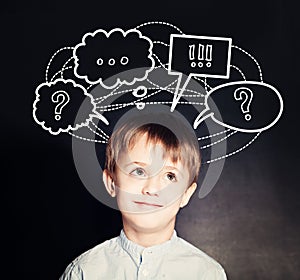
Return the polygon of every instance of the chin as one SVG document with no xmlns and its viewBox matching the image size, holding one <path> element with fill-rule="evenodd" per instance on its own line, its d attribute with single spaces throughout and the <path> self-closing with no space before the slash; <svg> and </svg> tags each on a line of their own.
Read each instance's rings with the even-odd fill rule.
<svg viewBox="0 0 300 280">
<path fill-rule="evenodd" d="M 122 210 L 123 223 L 127 223 L 125 224 L 138 231 L 145 231 L 149 232 L 159 230 L 164 228 L 170 225 L 175 226 L 176 215 L 178 211 L 178 207 L 165 207 L 151 211 L 135 213 L 129 212 L 123 212 Z"/>
</svg>

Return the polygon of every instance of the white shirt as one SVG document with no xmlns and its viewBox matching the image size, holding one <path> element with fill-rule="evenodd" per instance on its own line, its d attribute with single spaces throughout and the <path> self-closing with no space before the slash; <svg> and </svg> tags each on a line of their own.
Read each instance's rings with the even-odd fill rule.
<svg viewBox="0 0 300 280">
<path fill-rule="evenodd" d="M 119 236 L 104 242 L 84 253 L 74 260 L 66 269 L 60 280 L 108 280 L 115 279 L 120 280 L 124 279 L 131 280 L 146 280 L 150 279 L 161 280 L 227 280 L 226 275 L 221 265 L 206 254 L 181 238 L 178 237 L 175 230 L 171 239 L 161 244 L 145 248 L 127 239 L 123 229 Z"/>
</svg>

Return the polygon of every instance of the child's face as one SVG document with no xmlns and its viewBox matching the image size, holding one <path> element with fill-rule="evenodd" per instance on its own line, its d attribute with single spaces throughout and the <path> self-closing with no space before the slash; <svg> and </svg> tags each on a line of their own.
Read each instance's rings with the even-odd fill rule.
<svg viewBox="0 0 300 280">
<path fill-rule="evenodd" d="M 124 219 L 135 224 L 136 226 L 145 227 L 161 226 L 165 223 L 175 220 L 176 215 L 180 207 L 185 206 L 197 186 L 194 182 L 189 188 L 189 170 L 179 161 L 174 163 L 166 155 L 164 159 L 164 147 L 159 144 L 147 143 L 147 135 L 145 134 L 139 137 L 132 149 L 123 152 L 119 158 L 116 165 L 116 171 L 114 175 L 114 183 L 111 182 L 112 178 L 107 178 L 107 184 L 113 185 L 112 194 L 117 196 L 118 205 Z M 108 176 L 106 171 L 103 177 Z"/>
</svg>

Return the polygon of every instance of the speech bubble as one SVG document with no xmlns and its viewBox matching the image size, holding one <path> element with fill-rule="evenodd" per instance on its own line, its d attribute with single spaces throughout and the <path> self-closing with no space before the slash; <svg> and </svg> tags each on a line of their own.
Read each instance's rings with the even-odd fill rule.
<svg viewBox="0 0 300 280">
<path fill-rule="evenodd" d="M 214 78 L 219 78 L 228 79 L 230 75 L 230 69 L 231 49 L 232 39 L 230 38 L 205 36 L 183 35 L 172 34 L 170 38 L 169 60 L 168 71 L 169 74 L 179 76 L 178 81 L 171 108 L 173 112 L 176 106 L 192 76 Z"/>
<path fill-rule="evenodd" d="M 88 94 L 85 88 L 71 80 L 58 79 L 53 82 L 39 84 L 35 92 L 36 94 L 36 98 L 33 104 L 33 119 L 46 130 L 48 130 L 51 134 L 56 135 L 62 132 L 67 132 L 71 130 L 76 130 L 81 127 L 87 126 L 93 117 L 95 117 L 99 119 L 108 126 L 109 123 L 105 117 L 96 111 L 96 104 L 93 99 L 92 95 Z M 88 105 L 85 111 L 86 113 L 81 115 L 80 119 L 76 118 L 76 115 L 81 105 L 86 98 L 89 99 Z M 75 119 L 76 119 L 76 123 L 74 123 Z"/>
<path fill-rule="evenodd" d="M 126 32 L 119 28 L 115 28 L 108 32 L 102 29 L 99 29 L 92 33 L 87 33 L 84 35 L 80 44 L 76 45 L 73 51 L 73 56 L 75 59 L 74 73 L 76 77 L 85 79 L 86 82 L 90 84 L 95 84 L 99 83 L 104 87 L 108 89 L 114 88 L 119 84 L 133 85 L 136 81 L 141 81 L 147 78 L 149 72 L 153 70 L 155 63 L 152 54 L 153 42 L 148 38 L 143 36 L 141 32 L 135 29 L 130 29 Z M 143 72 L 137 71 L 130 77 L 122 75 L 125 70 L 145 67 L 148 69 Z M 108 79 L 109 77 L 116 76 L 115 79 Z"/>
<path fill-rule="evenodd" d="M 194 130 L 207 118 L 211 117 L 213 121 L 225 127 L 242 132 L 250 133 L 257 132 L 261 132 L 270 128 L 278 121 L 282 114 L 283 110 L 283 101 L 281 96 L 277 89 L 270 85 L 263 82 L 251 81 L 240 81 L 236 82 L 232 82 L 220 85 L 214 88 L 206 95 L 204 104 L 206 108 L 198 115 L 194 122 Z M 220 121 L 214 112 L 217 107 L 224 120 Z"/>
</svg>

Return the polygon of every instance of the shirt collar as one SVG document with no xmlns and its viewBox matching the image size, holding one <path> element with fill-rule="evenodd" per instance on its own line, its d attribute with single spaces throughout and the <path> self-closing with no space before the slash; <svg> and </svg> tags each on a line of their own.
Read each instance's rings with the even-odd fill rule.
<svg viewBox="0 0 300 280">
<path fill-rule="evenodd" d="M 171 239 L 161 244 L 156 245 L 149 247 L 144 247 L 135 243 L 127 238 L 122 228 L 119 238 L 122 248 L 128 253 L 139 267 L 142 257 L 147 255 L 148 256 L 152 258 L 152 257 L 161 256 L 167 252 L 174 243 L 178 240 L 177 233 L 174 229 Z"/>
</svg>

